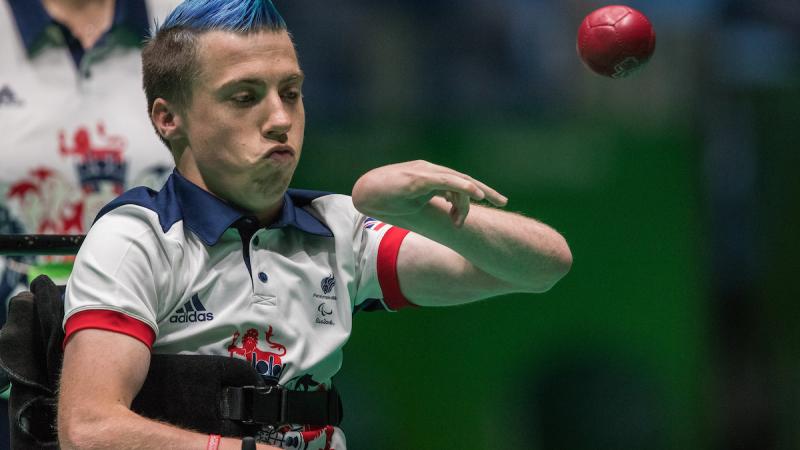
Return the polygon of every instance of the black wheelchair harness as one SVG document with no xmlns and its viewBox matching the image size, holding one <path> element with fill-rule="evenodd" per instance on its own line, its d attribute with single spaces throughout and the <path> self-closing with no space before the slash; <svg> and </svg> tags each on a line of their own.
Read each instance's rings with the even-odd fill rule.
<svg viewBox="0 0 800 450">
<path fill-rule="evenodd" d="M 131 405 L 131 409 L 142 416 L 200 432 L 235 437 L 253 436 L 264 427 L 297 424 L 312 426 L 340 425 L 343 415 L 340 396 L 334 387 L 326 391 L 291 391 L 277 385 L 267 385 L 247 361 L 223 356 L 195 355 L 155 355 L 151 356 L 149 372 L 143 386 Z M 56 424 L 57 390 L 63 355 L 62 348 L 64 337 L 62 326 L 64 311 L 61 290 L 48 277 L 40 276 L 31 283 L 30 292 L 19 293 L 9 301 L 8 321 L 0 332 L 0 368 L 6 371 L 12 383 L 9 404 L 12 449 L 58 448 Z"/>
</svg>

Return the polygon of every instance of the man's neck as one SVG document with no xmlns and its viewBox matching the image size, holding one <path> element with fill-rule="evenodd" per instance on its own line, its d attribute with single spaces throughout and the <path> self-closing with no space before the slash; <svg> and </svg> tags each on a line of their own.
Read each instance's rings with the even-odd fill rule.
<svg viewBox="0 0 800 450">
<path fill-rule="evenodd" d="M 277 203 L 271 208 L 267 210 L 255 215 L 258 220 L 261 226 L 268 226 L 274 223 L 279 218 L 284 205 L 283 198 L 281 201 Z"/>
<path fill-rule="evenodd" d="M 92 48 L 103 34 L 112 26 L 115 4 L 115 0 L 42 0 L 42 5 L 51 17 L 66 26 L 81 43 L 85 49 Z"/>
</svg>

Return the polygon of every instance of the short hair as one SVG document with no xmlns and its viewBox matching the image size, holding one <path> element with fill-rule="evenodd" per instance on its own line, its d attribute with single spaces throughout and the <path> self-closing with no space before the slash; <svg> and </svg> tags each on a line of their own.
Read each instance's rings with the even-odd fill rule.
<svg viewBox="0 0 800 450">
<path fill-rule="evenodd" d="M 271 0 L 185 0 L 169 14 L 162 25 L 156 27 L 155 33 L 147 40 L 142 52 L 143 86 L 147 100 L 149 116 L 156 98 L 162 98 L 182 108 L 190 106 L 192 81 L 199 75 L 200 68 L 197 59 L 198 38 L 205 32 L 216 30 L 227 31 L 244 34 L 264 30 L 276 31 L 286 30 L 285 22 Z M 169 143 L 159 134 L 159 138 L 170 148 Z"/>
</svg>

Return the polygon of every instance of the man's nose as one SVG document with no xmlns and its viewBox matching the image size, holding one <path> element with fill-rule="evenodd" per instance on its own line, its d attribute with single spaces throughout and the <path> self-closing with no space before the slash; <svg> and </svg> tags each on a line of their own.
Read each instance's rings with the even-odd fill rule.
<svg viewBox="0 0 800 450">
<path fill-rule="evenodd" d="M 292 126 L 292 118 L 287 109 L 286 105 L 280 97 L 280 95 L 274 95 L 270 97 L 269 106 L 269 110 L 263 133 L 264 137 L 268 139 L 277 141 L 284 144 L 288 138 L 287 134 Z"/>
</svg>

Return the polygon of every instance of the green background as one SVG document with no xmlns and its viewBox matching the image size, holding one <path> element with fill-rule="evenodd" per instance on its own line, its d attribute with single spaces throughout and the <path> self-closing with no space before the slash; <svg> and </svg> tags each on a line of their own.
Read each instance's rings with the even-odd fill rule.
<svg viewBox="0 0 800 450">
<path fill-rule="evenodd" d="M 352 448 L 475 448 L 534 448 L 541 437 L 543 407 L 535 405 L 541 376 L 575 364 L 587 366 L 590 373 L 613 375 L 611 386 L 632 385 L 621 400 L 603 390 L 604 383 L 570 383 L 562 389 L 579 400 L 600 395 L 591 411 L 576 409 L 574 417 L 564 419 L 564 435 L 586 427 L 581 439 L 606 439 L 609 448 L 635 443 L 636 428 L 647 428 L 648 448 L 705 448 L 708 420 L 704 385 L 709 382 L 707 331 L 704 237 L 698 188 L 696 138 L 687 126 L 660 124 L 648 126 L 629 120 L 587 116 L 559 122 L 510 120 L 489 124 L 452 123 L 416 121 L 405 127 L 392 123 L 321 130 L 309 125 L 303 158 L 293 185 L 347 193 L 360 172 L 382 164 L 417 158 L 447 165 L 482 180 L 511 198 L 507 208 L 542 220 L 560 231 L 569 241 L 574 257 L 573 270 L 550 292 L 533 295 L 511 295 L 455 308 L 403 310 L 397 313 L 358 313 L 355 318 L 353 336 L 345 348 L 345 363 L 336 381 L 345 398 L 345 430 Z M 563 442 L 571 448 L 604 448 L 596 441 L 586 442 Z M 631 406 L 639 401 L 648 418 L 630 416 Z M 547 422 L 549 431 L 558 426 Z"/>
</svg>

